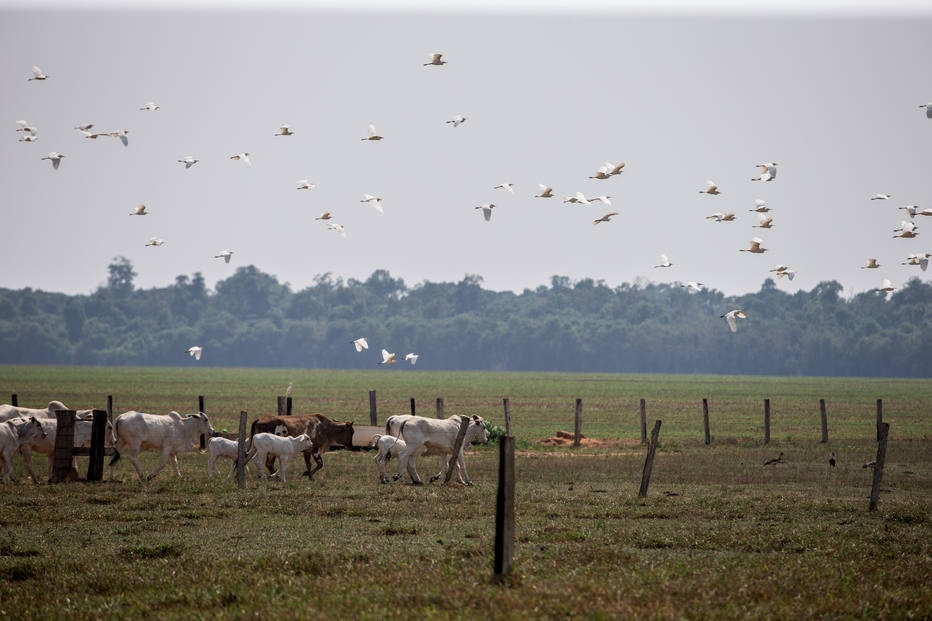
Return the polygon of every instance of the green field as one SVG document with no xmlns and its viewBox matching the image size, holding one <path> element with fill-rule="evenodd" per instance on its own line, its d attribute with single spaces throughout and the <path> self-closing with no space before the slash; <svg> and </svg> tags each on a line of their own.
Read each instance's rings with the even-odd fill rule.
<svg viewBox="0 0 932 621">
<path fill-rule="evenodd" d="M 75 408 L 104 407 L 112 394 L 115 411 L 193 412 L 201 394 L 215 428 L 235 430 L 240 410 L 252 417 L 275 412 L 276 397 L 293 381 L 295 412 L 320 412 L 337 419 L 369 424 L 369 390 L 377 392 L 378 419 L 407 412 L 414 397 L 420 414 L 434 416 L 436 399 L 443 396 L 446 414 L 479 414 L 502 426 L 502 398 L 508 398 L 517 448 L 515 572 L 504 585 L 491 584 L 498 452 L 495 445 L 474 447 L 466 457 L 475 487 L 379 485 L 371 452 L 336 451 L 325 455 L 325 467 L 310 484 L 293 462 L 287 484 L 258 481 L 252 472 L 242 490 L 229 478 L 206 478 L 206 456 L 192 453 L 181 456 L 182 479 L 165 470 L 153 481 L 141 484 L 127 460 L 120 462 L 116 482 L 0 485 L 0 617 L 23 619 L 225 618 L 494 619 L 707 619 L 730 618 L 920 619 L 932 617 L 932 421 L 932 382 L 926 380 L 433 372 L 400 368 L 356 372 L 258 369 L 45 367 L 0 367 L 0 391 L 17 395 L 20 405 L 40 408 L 56 398 Z M 872 472 L 861 465 L 874 457 L 877 398 L 892 429 L 878 511 L 867 511 Z M 640 444 L 639 399 L 646 399 L 648 421 L 663 420 L 648 498 L 637 498 L 646 449 Z M 575 399 L 583 402 L 583 434 L 611 441 L 598 448 L 555 447 L 538 442 L 562 430 L 573 431 Z M 830 442 L 821 444 L 819 398 L 827 403 Z M 712 443 L 704 445 L 701 399 L 708 399 Z M 771 401 L 771 443 L 763 442 L 763 399 Z M 422 476 L 439 466 L 437 457 L 419 459 Z M 782 450 L 785 464 L 764 467 L 762 462 Z M 151 471 L 157 458 L 148 452 L 140 464 Z M 839 456 L 836 469 L 826 463 L 831 450 Z"/>
</svg>

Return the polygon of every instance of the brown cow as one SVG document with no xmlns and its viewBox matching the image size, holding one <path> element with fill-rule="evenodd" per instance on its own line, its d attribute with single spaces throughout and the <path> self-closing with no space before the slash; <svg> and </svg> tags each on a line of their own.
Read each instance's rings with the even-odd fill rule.
<svg viewBox="0 0 932 621">
<path fill-rule="evenodd" d="M 311 481 L 314 473 L 323 467 L 322 454 L 332 446 L 337 445 L 352 449 L 353 425 L 351 421 L 339 422 L 333 421 L 322 414 L 306 414 L 289 416 L 264 416 L 253 421 L 250 433 L 251 437 L 258 433 L 267 432 L 274 433 L 277 425 L 285 425 L 288 430 L 288 435 L 295 437 L 305 432 L 305 423 L 310 422 L 309 434 L 313 443 L 311 449 L 303 452 L 307 470 L 303 474 L 308 476 Z M 270 456 L 271 463 L 265 464 L 271 473 L 274 466 L 274 456 Z M 310 460 L 313 455 L 316 468 L 311 468 Z"/>
</svg>

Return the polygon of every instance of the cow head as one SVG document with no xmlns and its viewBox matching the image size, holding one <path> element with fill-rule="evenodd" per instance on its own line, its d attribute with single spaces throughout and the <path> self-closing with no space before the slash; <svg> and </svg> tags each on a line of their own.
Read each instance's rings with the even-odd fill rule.
<svg viewBox="0 0 932 621">
<path fill-rule="evenodd" d="M 489 433 L 487 423 L 481 416 L 473 415 L 467 433 L 470 442 L 478 441 L 484 444 L 489 442 Z"/>
<path fill-rule="evenodd" d="M 212 437 L 215 432 L 210 423 L 208 417 L 205 413 L 201 412 L 196 412 L 190 416 L 199 419 L 200 433 L 208 437 Z"/>
</svg>

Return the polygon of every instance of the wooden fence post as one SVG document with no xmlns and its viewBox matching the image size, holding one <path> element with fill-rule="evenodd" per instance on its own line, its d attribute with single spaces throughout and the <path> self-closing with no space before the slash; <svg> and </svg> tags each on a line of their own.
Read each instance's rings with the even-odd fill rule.
<svg viewBox="0 0 932 621">
<path fill-rule="evenodd" d="M 575 404 L 574 429 L 574 436 L 573 447 L 578 447 L 580 446 L 582 431 L 581 433 L 582 423 L 582 399 L 577 397 Z"/>
<path fill-rule="evenodd" d="M 710 445 L 711 441 L 710 431 L 709 424 L 709 415 L 708 402 L 707 398 L 703 398 L 702 402 L 703 414 L 704 440 L 706 445 Z"/>
<path fill-rule="evenodd" d="M 820 399 L 820 408 L 821 426 L 822 436 L 821 443 L 828 443 L 828 432 L 827 413 L 825 399 Z"/>
<path fill-rule="evenodd" d="M 880 430 L 880 438 L 878 441 L 878 447 L 873 475 L 872 487 L 869 504 L 869 510 L 872 511 L 876 510 L 879 498 L 880 488 L 885 460 L 888 436 L 889 434 L 889 423 L 882 423 Z"/>
<path fill-rule="evenodd" d="M 651 433 L 651 438 L 642 474 L 642 478 L 639 491 L 638 496 L 642 498 L 646 497 L 648 489 L 653 463 L 658 441 L 661 424 L 661 420 L 657 419 Z"/>
<path fill-rule="evenodd" d="M 641 436 L 641 444 L 647 444 L 648 439 L 647 436 L 646 408 L 646 400 L 641 397 L 639 407 L 640 422 Z"/>
<path fill-rule="evenodd" d="M 293 401 L 291 396 L 286 396 L 285 402 L 286 401 L 285 416 L 291 416 L 293 412 Z"/>
<path fill-rule="evenodd" d="M 18 396 L 15 392 L 11 394 L 11 399 L 10 404 L 14 407 L 18 407 Z"/>
<path fill-rule="evenodd" d="M 883 412 L 882 399 L 876 399 L 876 421 L 877 441 L 879 442 L 881 437 L 883 421 Z"/>
<path fill-rule="evenodd" d="M 769 398 L 764 398 L 764 440 L 765 444 L 769 444 L 771 435 L 770 430 L 771 417 L 770 402 Z"/>
<path fill-rule="evenodd" d="M 471 417 L 460 415 L 461 423 L 453 447 L 453 451 L 450 457 L 447 469 L 445 476 L 444 483 L 449 483 L 453 473 L 457 466 L 457 460 L 463 445 L 466 433 L 471 422 Z"/>
<path fill-rule="evenodd" d="M 72 467 L 72 451 L 74 447 L 74 427 L 76 410 L 56 410 L 57 425 L 52 472 L 50 482 L 55 483 L 77 479 L 77 473 Z"/>
<path fill-rule="evenodd" d="M 86 477 L 88 481 L 101 481 L 103 478 L 103 464 L 105 451 L 107 411 L 94 409 L 93 412 L 93 419 L 91 431 L 91 442 L 88 468 Z"/>
<path fill-rule="evenodd" d="M 247 422 L 247 411 L 240 411 L 240 417 L 238 435 L 237 479 L 237 485 L 242 488 L 245 484 L 245 463 L 246 453 L 245 446 Z"/>
<path fill-rule="evenodd" d="M 108 420 L 113 421 L 113 396 L 108 394 L 107 399 L 107 412 Z"/>
<path fill-rule="evenodd" d="M 510 413 L 510 405 L 508 397 L 504 398 L 503 399 L 504 416 L 505 424 L 505 436 L 512 436 L 511 422 Z"/>
<path fill-rule="evenodd" d="M 206 413 L 205 408 L 204 396 L 200 395 L 198 397 L 198 412 Z M 200 450 L 205 451 L 207 446 L 206 445 L 206 439 L 205 434 L 200 434 Z"/>
<path fill-rule="evenodd" d="M 374 426 L 377 425 L 377 395 L 375 390 L 369 390 L 369 402 L 370 420 L 370 424 Z"/>
<path fill-rule="evenodd" d="M 286 405 L 284 396 L 277 396 L 277 416 L 284 416 L 286 413 Z"/>
<path fill-rule="evenodd" d="M 439 420 L 445 418 L 444 413 L 444 400 L 441 396 L 436 399 L 436 416 Z"/>
<path fill-rule="evenodd" d="M 411 398 L 410 399 L 410 413 L 412 416 L 416 415 L 416 401 L 414 397 L 413 397 Z"/>
<path fill-rule="evenodd" d="M 514 455 L 514 438 L 509 433 L 498 440 L 500 445 L 498 486 L 496 502 L 496 531 L 494 547 L 494 569 L 493 582 L 502 583 L 511 573 L 513 568 L 515 524 L 515 510 L 514 506 L 515 488 Z M 510 421 L 506 413 L 506 428 Z"/>
</svg>

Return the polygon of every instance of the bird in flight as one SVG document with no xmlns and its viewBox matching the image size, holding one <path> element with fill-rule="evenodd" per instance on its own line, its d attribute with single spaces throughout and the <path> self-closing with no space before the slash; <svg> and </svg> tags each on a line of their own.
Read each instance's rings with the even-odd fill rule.
<svg viewBox="0 0 932 621">
<path fill-rule="evenodd" d="M 344 225 L 337 223 L 328 223 L 328 230 L 333 230 L 339 233 L 341 237 L 346 238 L 347 236 Z"/>
<path fill-rule="evenodd" d="M 611 212 L 605 214 L 599 218 L 593 221 L 593 225 L 597 225 L 601 223 L 606 222 L 606 223 L 610 221 L 612 217 L 618 215 L 619 212 Z"/>
<path fill-rule="evenodd" d="M 492 209 L 496 206 L 490 203 L 488 204 L 483 204 L 475 207 L 475 209 L 481 209 L 484 217 L 486 221 L 490 221 L 492 214 Z"/>
<path fill-rule="evenodd" d="M 28 133 L 29 135 L 34 136 L 38 133 L 38 128 L 34 126 L 30 126 L 26 120 L 19 120 L 15 122 L 20 126 L 20 127 L 15 130 L 24 132 L 24 136 Z"/>
<path fill-rule="evenodd" d="M 876 258 L 869 258 L 867 265 L 861 267 L 861 269 L 874 269 L 878 268 L 882 265 L 878 263 Z"/>
<path fill-rule="evenodd" d="M 698 292 L 702 291 L 704 287 L 704 283 L 694 281 L 690 281 L 684 284 L 680 284 L 681 287 L 685 288 L 689 291 L 693 291 Z"/>
<path fill-rule="evenodd" d="M 925 111 L 927 118 L 932 119 L 932 102 L 928 103 L 919 105 L 919 108 L 925 108 Z M 39 68 L 35 67 L 34 66 L 34 70 Z M 35 78 L 38 79 L 45 79 L 44 78 Z"/>
<path fill-rule="evenodd" d="M 707 185 L 705 189 L 699 191 L 699 193 L 704 193 L 712 195 L 716 195 L 721 194 L 717 186 L 714 181 L 708 180 L 706 183 Z"/>
<path fill-rule="evenodd" d="M 773 227 L 773 218 L 763 213 L 759 213 L 758 216 L 759 216 L 760 224 L 758 225 L 752 225 L 752 228 L 764 228 L 769 229 Z"/>
<path fill-rule="evenodd" d="M 33 65 L 32 70 L 33 76 L 27 79 L 28 82 L 34 80 L 41 81 L 46 80 L 48 76 L 37 66 Z"/>
<path fill-rule="evenodd" d="M 276 133 L 275 136 L 289 136 L 294 134 L 289 125 L 283 123 L 280 127 L 279 132 Z"/>
<path fill-rule="evenodd" d="M 542 184 L 538 184 L 542 193 L 534 196 L 541 198 L 553 198 L 552 187 Z"/>
<path fill-rule="evenodd" d="M 161 238 L 152 237 L 145 245 L 146 247 L 150 246 L 154 247 L 161 246 L 165 243 L 164 240 L 160 239 Z"/>
<path fill-rule="evenodd" d="M 892 196 L 891 194 L 882 193 L 878 193 L 871 197 L 871 200 L 888 200 L 893 197 Z"/>
<path fill-rule="evenodd" d="M 135 211 L 129 212 L 130 216 L 137 215 L 142 216 L 147 215 L 146 206 L 145 204 L 141 204 L 133 210 Z"/>
<path fill-rule="evenodd" d="M 875 290 L 880 291 L 887 293 L 889 293 L 895 290 L 894 286 L 890 280 L 886 278 L 884 278 L 880 287 Z"/>
<path fill-rule="evenodd" d="M 760 181 L 767 182 L 771 181 L 776 177 L 778 164 L 774 162 L 767 163 L 757 165 L 760 169 L 760 173 L 757 177 L 750 179 L 753 181 Z"/>
<path fill-rule="evenodd" d="M 192 156 L 188 155 L 182 159 L 176 160 L 180 163 L 185 164 L 185 168 L 187 169 L 191 167 L 200 161 Z"/>
<path fill-rule="evenodd" d="M 364 349 L 368 349 L 368 343 L 366 337 L 361 337 L 351 341 L 354 346 L 357 352 L 361 352 Z"/>
<path fill-rule="evenodd" d="M 766 205 L 766 201 L 759 199 L 755 199 L 755 208 L 748 211 L 760 213 L 766 213 L 772 210 Z"/>
<path fill-rule="evenodd" d="M 504 182 L 493 187 L 493 189 L 502 189 L 514 195 L 514 188 L 512 183 Z"/>
<path fill-rule="evenodd" d="M 575 196 L 565 198 L 564 203 L 583 204 L 590 205 L 590 202 L 585 196 L 582 192 L 576 192 Z"/>
<path fill-rule="evenodd" d="M 413 367 L 416 363 L 419 357 L 419 355 L 415 353 L 409 353 L 405 355 L 404 359 L 405 361 L 409 361 Z"/>
<path fill-rule="evenodd" d="M 746 315 L 743 311 L 739 309 L 735 309 L 724 314 L 719 317 L 724 318 L 732 332 L 737 332 L 737 318 L 746 319 Z"/>
<path fill-rule="evenodd" d="M 330 212 L 329 211 L 325 211 L 320 214 L 320 216 L 316 217 L 315 220 L 330 220 L 332 216 Z"/>
<path fill-rule="evenodd" d="M 389 353 L 386 349 L 382 349 L 381 352 L 382 357 L 382 361 L 377 364 L 393 364 L 397 362 L 396 358 L 394 353 Z"/>
<path fill-rule="evenodd" d="M 237 161 L 244 161 L 247 165 L 251 166 L 251 162 L 249 158 L 249 152 L 243 152 L 230 156 L 230 159 Z"/>
<path fill-rule="evenodd" d="M 139 110 L 150 111 L 158 110 L 160 108 L 159 105 L 154 102 L 147 102 L 144 106 L 139 108 Z"/>
<path fill-rule="evenodd" d="M 361 140 L 366 141 L 366 140 L 371 141 L 379 141 L 383 139 L 383 137 L 377 133 L 375 126 L 371 122 L 368 126 L 368 136 L 361 139 Z"/>
<path fill-rule="evenodd" d="M 465 122 L 466 122 L 467 118 L 462 115 L 457 115 L 452 119 L 448 120 L 444 123 L 451 124 L 455 127 L 457 127 Z"/>
<path fill-rule="evenodd" d="M 381 203 L 382 199 L 378 197 L 368 194 L 364 194 L 364 198 L 359 202 L 371 204 L 379 213 L 384 213 Z"/>
<path fill-rule="evenodd" d="M 45 160 L 50 160 L 54 170 L 58 170 L 61 162 L 62 158 L 66 157 L 65 155 L 55 151 L 49 153 L 40 159 Z"/>
<path fill-rule="evenodd" d="M 196 360 L 200 360 L 203 349 L 201 346 L 192 346 L 185 351 Z"/>
<path fill-rule="evenodd" d="M 761 254 L 767 251 L 768 249 L 761 247 L 763 240 L 757 237 L 753 237 L 750 242 L 750 247 L 747 249 L 740 249 L 740 251 Z"/>
<path fill-rule="evenodd" d="M 670 267 L 673 265 L 665 254 L 660 254 L 660 258 L 661 260 L 660 264 L 653 266 L 656 268 L 665 268 Z"/>
<path fill-rule="evenodd" d="M 447 63 L 447 61 L 442 60 L 442 53 L 433 53 L 431 56 L 429 61 L 423 64 L 423 66 L 439 66 L 443 65 Z"/>
<path fill-rule="evenodd" d="M 225 263 L 229 264 L 234 251 L 226 250 L 221 250 L 218 254 L 214 255 L 214 258 L 220 258 L 224 259 Z"/>
<path fill-rule="evenodd" d="M 301 180 L 297 181 L 297 190 L 308 190 L 316 188 L 318 184 L 311 184 L 306 178 Z"/>
<path fill-rule="evenodd" d="M 737 218 L 734 213 L 726 213 L 716 212 L 705 218 L 716 222 L 722 222 L 733 221 Z"/>
</svg>

